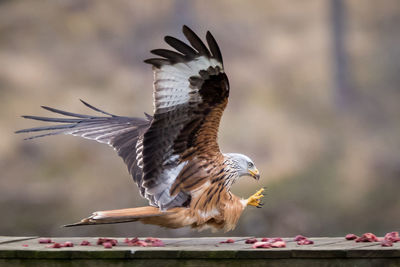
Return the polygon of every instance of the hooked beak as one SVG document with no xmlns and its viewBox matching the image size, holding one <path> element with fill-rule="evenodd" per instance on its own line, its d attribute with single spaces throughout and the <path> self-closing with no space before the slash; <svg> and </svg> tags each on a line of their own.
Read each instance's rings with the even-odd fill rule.
<svg viewBox="0 0 400 267">
<path fill-rule="evenodd" d="M 250 174 L 254 179 L 259 180 L 260 176 L 258 169 L 253 169 L 255 170 L 248 170 Z"/>
</svg>

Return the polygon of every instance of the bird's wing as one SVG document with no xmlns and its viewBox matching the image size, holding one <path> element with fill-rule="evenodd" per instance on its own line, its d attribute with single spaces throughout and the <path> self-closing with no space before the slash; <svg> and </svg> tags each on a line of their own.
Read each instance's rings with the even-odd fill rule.
<svg viewBox="0 0 400 267">
<path fill-rule="evenodd" d="M 144 189 L 141 185 L 142 179 L 142 170 L 138 161 L 137 150 L 137 145 L 143 137 L 144 132 L 149 128 L 152 117 L 146 114 L 146 118 L 138 118 L 118 116 L 103 111 L 81 100 L 83 104 L 91 109 L 104 115 L 105 116 L 97 116 L 78 114 L 65 111 L 49 107 L 43 106 L 43 108 L 54 113 L 67 116 L 63 118 L 57 118 L 33 116 L 23 116 L 24 118 L 61 124 L 24 129 L 15 133 L 26 133 L 39 132 L 40 134 L 25 138 L 30 139 L 47 136 L 61 134 L 65 134 L 77 136 L 107 144 L 113 147 L 117 151 L 118 155 L 122 157 L 128 168 L 129 172 L 140 188 L 143 196 L 144 194 Z"/>
<path fill-rule="evenodd" d="M 149 128 L 144 135 L 142 156 L 143 162 L 143 185 L 147 195 L 154 196 L 155 204 L 164 209 L 172 207 L 185 205 L 190 197 L 189 192 L 180 192 L 173 196 L 170 195 L 171 186 L 183 170 L 190 174 L 187 179 L 194 180 L 203 179 L 207 172 L 203 165 L 213 161 L 217 164 L 223 162 L 217 141 L 217 134 L 220 120 L 228 100 L 229 92 L 229 83 L 223 67 L 223 62 L 220 50 L 213 36 L 208 31 L 206 37 L 209 49 L 194 32 L 184 25 L 183 32 L 191 46 L 175 38 L 168 36 L 164 40 L 171 46 L 177 50 L 177 52 L 164 49 L 151 50 L 152 53 L 161 57 L 148 59 L 145 62 L 153 65 L 154 75 L 154 118 Z"/>
</svg>

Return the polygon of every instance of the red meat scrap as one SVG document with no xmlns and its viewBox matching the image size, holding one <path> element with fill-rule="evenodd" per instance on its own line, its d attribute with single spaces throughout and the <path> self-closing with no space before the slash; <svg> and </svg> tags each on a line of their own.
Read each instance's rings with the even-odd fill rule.
<svg viewBox="0 0 400 267">
<path fill-rule="evenodd" d="M 103 242 L 102 244 L 104 248 L 105 248 L 109 249 L 113 247 L 113 243 L 111 242 Z"/>
<path fill-rule="evenodd" d="M 274 241 L 276 242 L 271 242 L 271 247 L 276 248 L 285 248 L 286 246 L 286 242 L 284 241 Z"/>
<path fill-rule="evenodd" d="M 269 238 L 265 237 L 261 239 L 263 240 L 262 241 L 253 243 L 252 249 L 253 248 L 285 248 L 286 246 L 286 242 L 281 238 Z"/>
<path fill-rule="evenodd" d="M 130 246 L 139 246 L 144 247 L 148 246 L 147 242 L 139 240 L 140 239 L 136 237 L 131 239 L 127 238 L 126 238 L 124 242 Z"/>
<path fill-rule="evenodd" d="M 301 235 L 297 235 L 294 239 L 294 241 L 298 241 L 303 240 L 308 238 L 306 237 Z"/>
<path fill-rule="evenodd" d="M 125 238 L 124 243 L 129 244 L 134 243 L 140 240 L 139 239 L 138 237 L 134 237 L 136 238 L 128 239 L 130 238 Z"/>
<path fill-rule="evenodd" d="M 386 240 L 394 243 L 395 242 L 400 242 L 400 239 L 399 232 L 388 232 L 390 233 L 386 233 L 385 237 L 384 235 L 384 240 Z"/>
<path fill-rule="evenodd" d="M 158 247 L 164 247 L 165 245 L 162 240 L 161 240 L 157 238 L 149 237 L 145 239 L 145 242 L 149 245 L 147 246 Z"/>
<path fill-rule="evenodd" d="M 314 244 L 314 241 L 311 240 L 306 237 L 301 235 L 297 235 L 294 239 L 294 241 L 296 241 L 298 245 L 309 245 Z"/>
<path fill-rule="evenodd" d="M 357 235 L 349 233 L 349 235 L 348 233 L 345 237 L 346 240 L 354 240 L 360 237 L 357 236 Z"/>
<path fill-rule="evenodd" d="M 75 245 L 72 242 L 68 241 L 67 241 L 63 243 L 54 242 L 50 245 L 46 246 L 46 248 L 59 248 L 68 247 L 72 247 Z"/>
<path fill-rule="evenodd" d="M 245 240 L 245 244 L 253 244 L 259 241 L 255 238 L 250 238 Z"/>
<path fill-rule="evenodd" d="M 146 246 L 155 247 L 164 247 L 165 245 L 162 240 L 153 237 L 149 237 L 144 240 L 140 240 L 139 238 L 135 237 L 136 238 L 128 239 L 130 238 L 125 238 L 124 243 L 128 244 L 129 246 L 133 246 L 148 247 Z"/>
<path fill-rule="evenodd" d="M 271 238 L 265 237 L 260 240 L 263 242 L 271 242 L 282 241 L 284 240 L 280 237 L 275 237 Z"/>
<path fill-rule="evenodd" d="M 80 244 L 80 246 L 91 246 L 91 243 L 89 241 L 85 240 L 83 240 Z"/>
<path fill-rule="evenodd" d="M 46 246 L 46 248 L 60 248 L 63 246 L 59 243 L 54 243 L 51 245 Z"/>
<path fill-rule="evenodd" d="M 49 238 L 40 238 L 38 241 L 38 243 L 44 244 L 45 243 L 53 243 L 53 241 Z"/>
<path fill-rule="evenodd" d="M 105 243 L 111 243 L 112 246 L 116 246 L 118 243 L 119 242 L 115 239 L 109 238 L 98 238 L 97 243 L 97 245 L 101 245 Z"/>
<path fill-rule="evenodd" d="M 393 246 L 393 242 L 388 240 L 385 240 L 381 241 L 381 246 L 384 247 L 389 247 Z"/>
<path fill-rule="evenodd" d="M 72 242 L 68 241 L 65 242 L 60 245 L 63 247 L 74 247 L 74 244 Z"/>
<path fill-rule="evenodd" d="M 300 245 L 309 245 L 314 244 L 314 241 L 307 239 L 304 239 L 297 241 L 297 244 Z"/>
<path fill-rule="evenodd" d="M 362 236 L 354 240 L 357 242 L 376 242 L 381 241 L 372 233 L 364 233 Z"/>
<path fill-rule="evenodd" d="M 232 243 L 236 242 L 232 239 L 227 239 L 227 240 L 219 242 L 219 243 L 223 244 L 221 243 Z"/>
<path fill-rule="evenodd" d="M 267 242 L 254 242 L 252 246 L 252 248 L 272 248 L 272 247 L 271 243 Z"/>
</svg>

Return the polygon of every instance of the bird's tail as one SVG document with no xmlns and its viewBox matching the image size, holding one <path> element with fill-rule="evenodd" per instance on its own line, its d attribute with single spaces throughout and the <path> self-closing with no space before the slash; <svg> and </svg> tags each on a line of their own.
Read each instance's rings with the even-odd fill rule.
<svg viewBox="0 0 400 267">
<path fill-rule="evenodd" d="M 150 206 L 145 206 L 147 207 L 142 207 L 122 209 L 101 211 L 94 212 L 90 217 L 83 219 L 79 222 L 71 224 L 65 225 L 63 227 L 68 227 L 84 225 L 107 224 L 111 224 L 129 222 L 139 221 L 143 219 L 148 219 L 162 216 L 170 214 L 172 212 L 162 212 L 159 208 Z"/>
</svg>

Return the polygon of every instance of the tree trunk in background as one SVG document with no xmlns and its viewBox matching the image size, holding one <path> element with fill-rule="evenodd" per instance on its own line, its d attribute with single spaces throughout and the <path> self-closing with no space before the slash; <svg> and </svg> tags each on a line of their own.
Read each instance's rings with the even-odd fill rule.
<svg viewBox="0 0 400 267">
<path fill-rule="evenodd" d="M 343 108 L 347 108 L 350 106 L 354 96 L 351 88 L 349 82 L 349 72 L 348 63 L 345 45 L 345 37 L 346 23 L 347 21 L 345 5 L 344 6 L 343 0 L 330 0 L 330 7 L 332 31 L 332 53 L 333 85 L 335 106 L 340 109 Z"/>
</svg>

